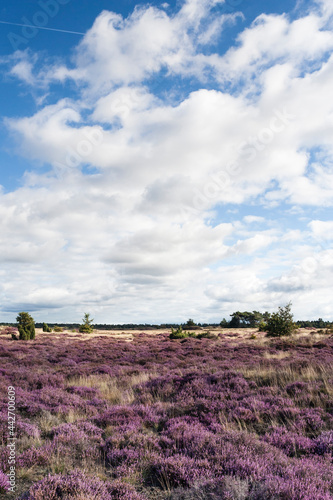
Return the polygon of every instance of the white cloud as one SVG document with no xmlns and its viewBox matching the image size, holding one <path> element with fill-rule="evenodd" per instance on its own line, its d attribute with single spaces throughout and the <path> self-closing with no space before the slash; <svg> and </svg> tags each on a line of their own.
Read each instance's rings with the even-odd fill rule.
<svg viewBox="0 0 333 500">
<path fill-rule="evenodd" d="M 312 233 L 311 235 L 316 242 L 322 247 L 320 248 L 325 248 L 328 246 L 332 246 L 333 234 L 333 221 L 329 221 L 313 220 L 308 225 L 310 228 Z"/>
<path fill-rule="evenodd" d="M 189 0 L 171 17 L 163 10 L 151 7 L 137 8 L 127 19 L 106 10 L 99 16 L 78 47 L 70 69 L 62 63 L 47 65 L 37 74 L 28 52 L 15 61 L 10 73 L 35 87 L 53 81 L 61 83 L 69 79 L 76 81 L 78 92 L 70 98 L 62 96 L 51 104 L 41 101 L 39 109 L 31 116 L 7 119 L 6 124 L 19 142 L 22 154 L 39 164 L 52 166 L 48 173 L 32 172 L 26 175 L 24 187 L 8 194 L 0 193 L 0 212 L 3 228 L 0 255 L 6 264 L 5 279 L 10 284 L 2 287 L 4 310 L 25 305 L 33 309 L 58 308 L 72 320 L 87 305 L 103 319 L 110 311 L 117 316 L 110 321 L 128 320 L 183 320 L 192 310 L 201 312 L 203 319 L 225 315 L 230 308 L 258 309 L 277 306 L 293 297 L 298 311 L 302 313 L 302 292 L 309 304 L 315 290 L 324 298 L 322 311 L 327 311 L 325 276 L 330 274 L 329 249 L 321 249 L 324 265 L 317 263 L 317 239 L 332 229 L 331 222 L 313 220 L 306 230 L 279 227 L 279 221 L 270 230 L 271 222 L 265 215 L 234 215 L 232 222 L 220 214 L 224 205 L 293 203 L 293 214 L 306 205 L 325 207 L 333 203 L 332 149 L 333 107 L 330 99 L 333 70 L 333 58 L 327 55 L 333 46 L 332 32 L 327 28 L 327 13 L 314 12 L 295 20 L 283 16 L 263 15 L 239 35 L 237 45 L 224 55 L 204 53 L 201 44 L 210 44 L 223 29 L 225 18 L 215 19 L 210 9 L 222 2 Z M 149 78 L 158 78 L 161 69 L 166 70 L 162 80 L 167 90 L 156 94 Z M 190 90 L 177 79 L 186 76 L 197 77 L 198 90 Z M 315 263 L 315 274 L 303 270 L 310 260 Z M 229 80 L 235 85 L 236 91 L 227 91 L 223 85 Z M 310 238 L 312 246 L 301 245 Z"/>
<path fill-rule="evenodd" d="M 248 215 L 243 218 L 244 222 L 248 224 L 257 223 L 265 223 L 265 218 L 261 216 L 258 216 Z"/>
<path fill-rule="evenodd" d="M 33 65 L 27 61 L 20 61 L 12 68 L 11 73 L 13 76 L 17 77 L 22 80 L 26 83 L 31 85 L 35 84 L 35 79 L 33 75 Z"/>
</svg>

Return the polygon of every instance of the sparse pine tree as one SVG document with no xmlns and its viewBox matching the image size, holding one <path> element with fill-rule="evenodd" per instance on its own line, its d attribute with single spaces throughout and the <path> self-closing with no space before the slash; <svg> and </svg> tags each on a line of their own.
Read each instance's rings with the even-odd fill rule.
<svg viewBox="0 0 333 500">
<path fill-rule="evenodd" d="M 20 336 L 20 340 L 31 340 L 35 339 L 35 326 L 33 318 L 31 317 L 29 313 L 25 312 L 20 312 L 17 317 L 16 320 L 18 323 L 18 328 Z"/>
<path fill-rule="evenodd" d="M 93 319 L 90 319 L 90 314 L 88 313 L 84 313 L 83 322 L 80 326 L 79 328 L 79 332 L 84 333 L 92 333 L 93 331 L 93 327 L 92 325 Z"/>
<path fill-rule="evenodd" d="M 284 307 L 279 307 L 278 312 L 271 314 L 267 322 L 266 330 L 268 336 L 277 337 L 291 335 L 297 328 L 293 320 L 293 315 L 291 312 L 291 302 Z"/>
</svg>

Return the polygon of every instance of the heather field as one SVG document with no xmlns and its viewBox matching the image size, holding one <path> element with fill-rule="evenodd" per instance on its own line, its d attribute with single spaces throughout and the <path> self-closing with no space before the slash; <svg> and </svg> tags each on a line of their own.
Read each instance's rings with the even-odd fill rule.
<svg viewBox="0 0 333 500">
<path fill-rule="evenodd" d="M 272 499 L 295 500 L 333 500 L 333 340 L 331 336 L 304 330 L 287 339 L 271 339 L 253 330 L 219 330 L 211 338 L 170 340 L 168 331 L 79 334 L 37 334 L 34 341 L 15 341 L 0 335 L 0 357 L 1 395 L 0 432 L 1 436 L 0 475 L 1 498 L 36 500 L 70 499 L 83 500 L 142 500 L 146 499 L 195 500 L 259 500 Z M 16 463 L 17 493 L 4 493 L 8 463 L 7 386 L 14 386 L 16 391 L 17 431 Z"/>
</svg>

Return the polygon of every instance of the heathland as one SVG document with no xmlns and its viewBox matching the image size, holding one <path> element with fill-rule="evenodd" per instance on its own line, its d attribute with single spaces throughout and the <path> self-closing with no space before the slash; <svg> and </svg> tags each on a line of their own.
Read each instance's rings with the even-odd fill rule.
<svg viewBox="0 0 333 500">
<path fill-rule="evenodd" d="M 79 333 L 70 332 L 44 333 L 37 328 L 35 340 L 13 341 L 5 335 L 0 336 L 1 411 L 0 416 L 1 451 L 0 456 L 0 487 L 6 488 L 4 473 L 8 473 L 8 387 L 14 387 L 16 396 L 16 493 L 1 493 L 4 498 L 35 500 L 71 499 L 100 500 L 142 500 L 146 499 L 199 500 L 223 499 L 228 500 L 333 500 L 333 339 L 331 334 L 304 328 L 285 338 L 270 338 L 255 328 L 235 330 L 216 328 L 205 338 L 169 339 L 170 330 Z"/>
</svg>

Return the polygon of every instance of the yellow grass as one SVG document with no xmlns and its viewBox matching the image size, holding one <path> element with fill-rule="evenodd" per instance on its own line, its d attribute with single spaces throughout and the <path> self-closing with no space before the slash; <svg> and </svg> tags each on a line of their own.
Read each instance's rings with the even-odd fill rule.
<svg viewBox="0 0 333 500">
<path fill-rule="evenodd" d="M 266 351 L 263 355 L 264 359 L 274 359 L 281 360 L 287 358 L 291 356 L 291 353 L 287 351 L 282 351 L 278 353 L 270 353 Z"/>
<path fill-rule="evenodd" d="M 259 385 L 266 385 L 284 387 L 288 384 L 298 381 L 310 382 L 313 381 L 321 381 L 328 388 L 328 392 L 332 390 L 332 385 L 329 381 L 333 376 L 333 367 L 323 366 L 319 364 L 317 365 L 309 365 L 300 369 L 296 369 L 290 366 L 281 368 L 281 367 L 259 365 L 255 368 L 242 367 L 238 371 L 244 375 L 244 377 L 255 381 Z"/>
<path fill-rule="evenodd" d="M 115 378 L 105 374 L 82 376 L 70 379 L 67 383 L 67 387 L 75 386 L 90 387 L 98 389 L 103 397 L 112 404 L 131 404 L 135 398 L 133 390 L 133 387 L 139 384 L 147 381 L 158 376 L 156 373 L 140 373 L 140 374 L 129 377 L 126 381 Z"/>
</svg>

